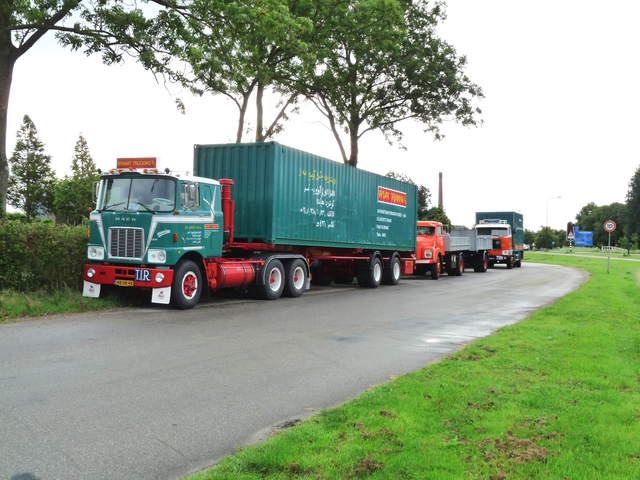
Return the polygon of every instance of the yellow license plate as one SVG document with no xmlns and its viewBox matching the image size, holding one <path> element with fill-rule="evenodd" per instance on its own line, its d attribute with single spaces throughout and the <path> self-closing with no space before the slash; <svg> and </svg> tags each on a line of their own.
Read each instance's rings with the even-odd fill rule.
<svg viewBox="0 0 640 480">
<path fill-rule="evenodd" d="M 134 286 L 134 282 L 133 280 L 129 280 L 117 279 L 114 283 L 118 286 L 133 287 Z"/>
</svg>

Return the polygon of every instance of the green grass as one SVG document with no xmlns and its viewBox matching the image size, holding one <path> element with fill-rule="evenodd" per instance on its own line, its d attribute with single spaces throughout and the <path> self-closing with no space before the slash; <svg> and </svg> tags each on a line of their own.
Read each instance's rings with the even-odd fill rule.
<svg viewBox="0 0 640 480">
<path fill-rule="evenodd" d="M 47 315 L 73 313 L 100 310 L 122 306 L 131 306 L 135 303 L 136 299 L 115 297 L 97 299 L 83 297 L 81 292 L 73 291 L 68 289 L 52 292 L 35 292 L 25 293 L 8 290 L 0 291 L 0 324 L 15 321 L 27 317 L 37 317 Z"/>
<path fill-rule="evenodd" d="M 371 390 L 336 409 L 325 411 L 259 445 L 239 449 L 239 454 L 225 458 L 213 469 L 191 476 L 189 480 L 236 479 L 523 479 L 640 479 L 640 295 L 638 287 L 640 263 L 616 260 L 607 274 L 606 254 L 601 260 L 582 256 L 537 253 L 528 255 L 528 261 L 559 264 L 586 269 L 591 278 L 579 290 L 534 313 L 529 319 L 502 329 L 437 363 Z"/>
</svg>

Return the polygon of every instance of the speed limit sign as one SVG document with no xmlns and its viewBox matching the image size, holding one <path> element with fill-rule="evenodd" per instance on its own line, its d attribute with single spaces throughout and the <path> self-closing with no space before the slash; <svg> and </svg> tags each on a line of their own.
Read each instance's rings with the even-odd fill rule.
<svg viewBox="0 0 640 480">
<path fill-rule="evenodd" d="M 616 224 L 614 221 L 610 220 L 609 220 L 604 223 L 604 230 L 610 233 L 616 230 Z"/>
</svg>

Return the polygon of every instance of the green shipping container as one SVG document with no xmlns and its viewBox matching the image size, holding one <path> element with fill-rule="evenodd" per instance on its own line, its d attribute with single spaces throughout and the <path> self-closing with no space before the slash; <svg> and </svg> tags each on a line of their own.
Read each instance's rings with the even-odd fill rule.
<svg viewBox="0 0 640 480">
<path fill-rule="evenodd" d="M 195 145 L 194 150 L 194 175 L 215 179 L 228 178 L 234 181 L 231 192 L 235 205 L 235 241 L 241 241 L 285 245 L 338 247 L 406 251 L 415 251 L 417 210 L 417 187 L 406 183 L 369 172 L 273 142 L 243 144 Z"/>
<path fill-rule="evenodd" d="M 516 212 L 476 212 L 476 224 L 485 219 L 497 219 L 506 221 L 511 227 L 514 243 L 516 245 L 524 245 L 524 235 L 523 214 Z"/>
</svg>

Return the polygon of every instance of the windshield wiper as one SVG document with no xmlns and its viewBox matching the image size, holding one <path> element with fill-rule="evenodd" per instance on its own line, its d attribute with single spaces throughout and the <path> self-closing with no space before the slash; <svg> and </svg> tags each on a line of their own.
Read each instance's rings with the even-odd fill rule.
<svg viewBox="0 0 640 480">
<path fill-rule="evenodd" d="M 108 205 L 102 208 L 100 211 L 105 211 L 112 210 L 116 207 L 120 206 L 126 203 L 126 201 L 122 201 L 124 202 L 115 203 L 111 205 Z"/>
</svg>

